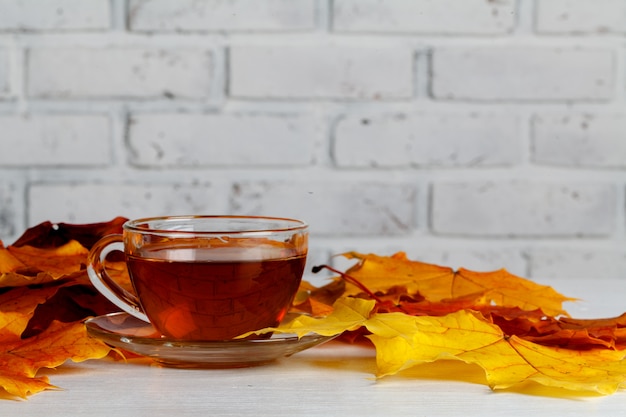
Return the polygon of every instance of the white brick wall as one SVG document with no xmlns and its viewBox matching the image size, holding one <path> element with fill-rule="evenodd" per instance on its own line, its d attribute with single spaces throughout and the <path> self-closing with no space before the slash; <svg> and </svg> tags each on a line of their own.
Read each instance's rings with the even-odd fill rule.
<svg viewBox="0 0 626 417">
<path fill-rule="evenodd" d="M 460 235 L 498 237 L 546 237 L 609 236 L 616 230 L 615 217 L 616 190 L 611 185 L 578 183 L 574 184 L 560 183 L 540 183 L 520 180 L 520 181 L 466 182 L 438 182 L 434 183 L 431 220 L 434 233 L 445 235 Z"/>
<path fill-rule="evenodd" d="M 615 52 L 609 49 L 572 47 L 516 46 L 505 47 L 454 47 L 437 49 L 433 54 L 433 96 L 438 99 L 457 100 L 609 100 L 615 96 Z"/>
<path fill-rule="evenodd" d="M 13 206 L 14 202 L 13 200 L 17 197 L 15 188 L 12 184 L 0 181 L 0 202 L 3 202 L 0 205 L 0 235 L 5 236 L 11 236 L 18 232 L 14 221 L 15 215 Z"/>
<path fill-rule="evenodd" d="M 128 140 L 132 163 L 141 166 L 238 166 L 242 167 L 303 166 L 312 164 L 317 136 L 314 121 L 309 118 L 287 115 L 178 114 L 139 114 L 131 116 Z M 259 138 L 259 132 L 263 132 L 264 138 Z"/>
<path fill-rule="evenodd" d="M 110 0 L 91 0 L 87 2 L 82 0 L 57 0 L 53 1 L 27 0 L 0 0 L 0 30 L 59 30 L 63 31 L 78 30 L 101 30 L 110 27 Z"/>
<path fill-rule="evenodd" d="M 575 114 L 568 113 L 553 115 L 540 115 L 533 119 L 533 140 L 534 149 L 533 160 L 540 164 L 576 167 L 609 168 L 626 168 L 626 113 L 612 114 Z"/>
<path fill-rule="evenodd" d="M 555 249 L 550 249 L 536 250 L 532 251 L 532 261 L 530 266 L 532 275 L 550 278 L 557 278 L 565 276 L 573 278 L 584 278 L 600 276 L 598 272 L 599 267 L 602 271 L 602 276 L 621 276 L 626 265 L 626 257 L 622 251 L 617 248 L 616 249 L 599 252 L 584 250 L 574 250 L 566 251 Z"/>
<path fill-rule="evenodd" d="M 0 154 L 0 165 L 8 167 L 53 166 L 100 166 L 110 164 L 111 160 L 109 121 L 106 116 L 98 115 L 31 115 L 27 116 L 0 116 L 0 132 L 2 132 L 2 145 L 4 149 Z"/>
<path fill-rule="evenodd" d="M 4 48 L 0 48 L 0 97 L 4 96 L 8 96 L 10 92 L 9 85 L 10 87 L 10 64 L 8 50 Z"/>
<path fill-rule="evenodd" d="M 322 45 L 283 45 L 268 46 L 236 46 L 230 49 L 230 92 L 234 97 L 249 98 L 269 98 L 302 99 L 312 98 L 384 100 L 389 99 L 408 99 L 412 93 L 412 67 L 413 59 L 411 49 L 403 46 L 386 46 L 382 47 Z"/>
<path fill-rule="evenodd" d="M 513 165 L 521 162 L 522 149 L 519 145 L 519 121 L 515 116 L 508 114 L 490 115 L 442 114 L 431 113 L 372 117 L 366 116 L 345 118 L 338 122 L 334 135 L 333 151 L 336 164 L 340 167 L 358 167 L 362 168 L 419 166 L 424 167 L 468 167 Z M 432 146 L 435 137 L 438 145 Z"/>
<path fill-rule="evenodd" d="M 311 262 L 342 262 L 329 255 L 348 250 L 383 253 L 403 250 L 418 260 L 481 270 L 502 268 L 531 277 L 553 276 L 626 277 L 626 2 L 622 0 L 179 0 L 0 0 L 0 240 L 10 244 L 25 228 L 43 220 L 74 222 L 103 221 L 119 215 L 133 217 L 171 213 L 242 213 L 301 217 L 311 222 Z"/>
<path fill-rule="evenodd" d="M 119 215 L 134 218 L 154 215 L 222 212 L 227 208 L 224 198 L 220 198 L 219 186 L 208 184 L 184 185 L 177 184 L 157 185 L 136 183 L 132 184 L 103 184 L 95 182 L 91 184 L 58 183 L 52 184 L 35 183 L 28 188 L 28 197 L 30 206 L 29 215 L 30 222 L 35 223 L 51 219 L 65 219 L 66 221 L 82 223 L 109 220 Z"/>
<path fill-rule="evenodd" d="M 596 0 L 592 2 L 584 0 L 538 0 L 538 6 L 536 27 L 539 32 L 544 33 L 564 34 L 595 33 L 626 33 L 626 3 L 622 0 Z"/>
<path fill-rule="evenodd" d="M 118 48 L 36 48 L 28 51 L 26 74 L 28 82 L 28 96 L 44 98 L 135 98 L 178 97 L 198 99 L 206 98 L 209 93 L 211 69 L 210 52 L 202 50 L 174 49 Z"/>
<path fill-rule="evenodd" d="M 513 30 L 515 22 L 515 0 L 505 0 L 496 2 L 480 0 L 415 0 L 411 1 L 401 0 L 388 0 L 383 2 L 376 0 L 336 0 L 332 3 L 333 9 L 333 29 L 339 32 L 415 33 L 458 34 L 489 35 L 504 34 Z"/>
<path fill-rule="evenodd" d="M 314 28 L 315 22 L 315 2 L 311 0 L 279 0 L 257 1 L 233 0 L 226 2 L 219 0 L 179 0 L 175 1 L 167 0 L 146 1 L 142 0 L 130 0 L 129 11 L 129 18 L 130 28 L 135 31 L 176 31 L 183 32 L 206 31 L 289 31 L 310 30 Z"/>
<path fill-rule="evenodd" d="M 291 183 L 279 182 L 244 182 L 236 184 L 233 192 L 232 209 L 239 214 L 253 215 L 257 213 L 268 215 L 293 216 L 306 219 L 311 224 L 312 234 L 337 237 L 346 236 L 396 236 L 409 234 L 415 226 L 414 221 L 416 190 L 409 184 L 370 182 L 326 182 L 308 181 Z"/>
</svg>

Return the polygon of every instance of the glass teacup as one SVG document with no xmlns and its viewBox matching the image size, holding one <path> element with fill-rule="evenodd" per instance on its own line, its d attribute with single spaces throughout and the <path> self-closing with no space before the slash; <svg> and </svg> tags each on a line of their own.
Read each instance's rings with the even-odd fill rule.
<svg viewBox="0 0 626 417">
<path fill-rule="evenodd" d="M 106 236 L 96 243 L 90 251 L 88 270 L 89 278 L 98 291 L 127 313 L 152 324 L 156 330 L 168 338 L 201 341 L 228 340 L 250 331 L 278 325 L 290 307 L 301 281 L 308 249 L 308 225 L 296 219 L 249 216 L 168 216 L 131 220 L 123 224 L 123 234 Z M 110 278 L 104 266 L 104 259 L 113 251 L 124 251 L 128 270 L 135 294 L 126 291 Z"/>
</svg>

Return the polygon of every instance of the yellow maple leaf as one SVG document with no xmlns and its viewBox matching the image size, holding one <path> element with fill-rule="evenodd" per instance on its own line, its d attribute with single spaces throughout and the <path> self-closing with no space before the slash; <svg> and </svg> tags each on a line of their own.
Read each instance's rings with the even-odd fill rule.
<svg viewBox="0 0 626 417">
<path fill-rule="evenodd" d="M 611 394 L 626 383 L 626 364 L 624 352 L 604 349 L 574 350 L 539 345 L 514 336 L 507 338 L 497 326 L 487 322 L 477 313 L 463 310 L 443 317 L 414 317 L 399 313 L 374 314 L 364 325 L 373 333 L 369 336 L 376 348 L 378 377 L 390 375 L 419 364 L 444 359 L 455 359 L 480 366 L 484 370 L 489 386 L 494 389 L 504 389 L 526 381 L 534 381 L 544 385 L 580 391 L 593 391 L 603 394 Z"/>
<path fill-rule="evenodd" d="M 266 329 L 257 333 L 270 332 L 295 333 L 301 336 L 310 332 L 331 336 L 363 326 L 372 334 L 367 336 L 373 343 L 376 349 L 377 377 L 393 375 L 408 368 L 424 363 L 453 359 L 477 365 L 484 370 L 489 386 L 493 389 L 504 389 L 526 381 L 534 381 L 543 385 L 581 391 L 592 391 L 608 395 L 626 384 L 626 364 L 624 351 L 602 349 L 574 350 L 536 344 L 514 336 L 506 337 L 500 327 L 486 320 L 481 313 L 469 310 L 462 310 L 443 316 L 411 316 L 400 312 L 371 314 L 376 302 L 350 297 L 341 297 L 334 305 L 333 313 L 326 317 L 318 318 L 303 316 L 276 328 Z"/>
<path fill-rule="evenodd" d="M 345 331 L 355 330 L 363 326 L 375 306 L 375 301 L 347 297 L 337 300 L 333 306 L 333 311 L 329 315 L 319 319 L 310 316 L 302 315 L 277 327 L 267 328 L 247 333 L 238 337 L 241 338 L 254 334 L 263 334 L 272 332 L 297 334 L 299 338 L 309 333 L 314 333 L 325 336 L 334 336 L 342 333 Z"/>
</svg>

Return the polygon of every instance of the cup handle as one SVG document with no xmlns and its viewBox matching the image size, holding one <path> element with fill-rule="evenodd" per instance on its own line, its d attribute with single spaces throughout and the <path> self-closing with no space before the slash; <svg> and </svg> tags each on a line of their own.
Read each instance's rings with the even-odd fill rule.
<svg viewBox="0 0 626 417">
<path fill-rule="evenodd" d="M 102 238 L 92 247 L 88 256 L 88 263 L 87 270 L 89 278 L 94 287 L 106 298 L 122 310 L 139 319 L 146 322 L 150 322 L 140 305 L 138 297 L 123 288 L 109 276 L 104 265 L 104 261 L 109 253 L 116 251 L 124 252 L 123 235 L 110 235 Z"/>
</svg>

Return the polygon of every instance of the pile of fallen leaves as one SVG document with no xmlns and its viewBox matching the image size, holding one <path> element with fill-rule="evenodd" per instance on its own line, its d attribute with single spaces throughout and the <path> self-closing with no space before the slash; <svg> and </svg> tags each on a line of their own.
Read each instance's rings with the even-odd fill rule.
<svg viewBox="0 0 626 417">
<path fill-rule="evenodd" d="M 484 368 L 488 384 L 494 389 L 504 389 L 530 380 L 547 386 L 609 394 L 624 386 L 626 379 L 626 315 L 610 319 L 578 320 L 570 317 L 561 305 L 566 301 L 573 301 L 550 288 L 510 274 L 504 270 L 484 273 L 462 269 L 455 271 L 450 268 L 409 260 L 402 252 L 389 257 L 349 253 L 344 255 L 357 263 L 344 273 L 323 265 L 338 275 L 326 285 L 317 289 L 304 281 L 291 310 L 305 313 L 275 329 L 264 329 L 255 333 L 274 331 L 302 335 L 312 332 L 324 335 L 340 335 L 346 342 L 365 341 L 376 349 L 377 377 L 391 375 L 419 364 L 441 360 L 458 360 Z M 92 287 L 86 273 L 87 254 L 92 245 L 103 236 L 120 232 L 125 218 L 117 218 L 109 222 L 83 225 L 43 223 L 28 230 L 8 248 L 0 242 L 0 391 L 22 398 L 53 387 L 45 376 L 37 376 L 38 369 L 57 367 L 68 360 L 79 361 L 102 358 L 113 352 L 106 344 L 88 336 L 83 322 L 86 318 L 118 310 Z M 131 289 L 123 258 L 106 260 L 109 273 L 122 285 Z"/>
<path fill-rule="evenodd" d="M 564 301 L 575 301 L 558 293 L 553 289 L 500 270 L 492 272 L 475 272 L 464 269 L 456 271 L 445 267 L 409 260 L 403 252 L 390 257 L 349 253 L 344 256 L 358 260 L 357 264 L 344 273 L 324 265 L 340 275 L 332 282 L 323 288 L 310 288 L 298 297 L 296 308 L 308 313 L 275 329 L 264 329 L 256 333 L 275 331 L 303 335 L 310 332 L 331 336 L 340 334 L 353 340 L 365 338 L 376 348 L 377 377 L 391 375 L 420 364 L 442 360 L 458 360 L 481 367 L 492 390 L 508 388 L 526 381 L 532 381 L 547 386 L 609 394 L 626 385 L 626 314 L 615 318 L 591 320 L 570 318 L 562 306 Z"/>
<path fill-rule="evenodd" d="M 111 349 L 103 343 L 88 336 L 83 323 L 85 318 L 119 310 L 95 290 L 90 283 L 86 273 L 87 256 L 91 246 L 104 235 L 121 232 L 121 226 L 126 219 L 117 218 L 109 222 L 85 225 L 55 224 L 45 222 L 28 230 L 12 245 L 5 248 L 0 240 L 0 388 L 10 395 L 24 398 L 31 394 L 53 387 L 45 376 L 36 376 L 40 368 L 55 368 L 70 359 L 77 362 L 107 356 Z M 123 285 L 127 280 L 118 265 L 111 265 L 113 270 L 120 269 L 119 279 Z M 111 263 L 123 263 L 115 260 Z"/>
</svg>

